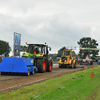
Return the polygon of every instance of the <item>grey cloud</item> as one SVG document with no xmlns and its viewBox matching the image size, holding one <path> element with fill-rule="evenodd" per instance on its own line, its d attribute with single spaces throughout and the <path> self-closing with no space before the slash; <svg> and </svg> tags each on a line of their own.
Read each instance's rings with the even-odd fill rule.
<svg viewBox="0 0 100 100">
<path fill-rule="evenodd" d="M 95 16 L 90 17 L 88 14 L 88 11 L 91 16 L 96 10 L 96 2 L 93 8 L 95 8 L 93 12 L 91 10 L 94 2 L 93 0 L 91 2 L 93 3 L 91 3 L 88 1 L 73 0 L 69 1 L 70 0 L 61 0 L 63 1 L 57 0 L 49 0 L 51 1 L 43 0 L 44 1 L 38 0 L 26 0 L 22 1 L 18 0 L 8 0 L 4 0 L 5 2 L 1 1 L 3 2 L 0 1 L 0 38 L 5 40 L 9 41 L 10 45 L 13 46 L 13 32 L 16 32 L 21 33 L 21 44 L 23 44 L 24 45 L 26 41 L 29 43 L 43 43 L 45 42 L 52 47 L 52 52 L 57 52 L 57 50 L 63 46 L 68 45 L 72 45 L 76 46 L 79 39 L 83 37 L 90 36 L 95 33 L 99 34 L 99 30 L 97 29 L 95 30 L 98 30 L 93 33 L 92 32 L 92 27 L 94 24 L 92 18 L 95 19 Z M 83 2 L 88 2 L 85 9 L 85 3 Z M 94 25 L 98 24 L 99 26 L 99 19 L 97 23 Z M 91 8 L 87 9 L 88 5 Z M 97 36 L 94 37 L 97 38 Z M 89 18 L 89 22 L 88 20 Z"/>
</svg>

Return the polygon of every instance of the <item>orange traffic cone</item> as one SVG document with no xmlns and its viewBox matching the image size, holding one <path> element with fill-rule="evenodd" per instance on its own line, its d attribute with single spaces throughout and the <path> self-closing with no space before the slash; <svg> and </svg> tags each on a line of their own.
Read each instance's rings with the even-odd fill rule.
<svg viewBox="0 0 100 100">
<path fill-rule="evenodd" d="M 93 78 L 93 73 L 91 73 L 91 78 Z"/>
</svg>

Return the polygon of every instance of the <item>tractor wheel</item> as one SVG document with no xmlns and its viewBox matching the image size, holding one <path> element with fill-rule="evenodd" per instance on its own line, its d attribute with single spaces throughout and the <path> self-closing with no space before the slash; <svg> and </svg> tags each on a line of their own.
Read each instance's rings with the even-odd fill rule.
<svg viewBox="0 0 100 100">
<path fill-rule="evenodd" d="M 59 68 L 61 68 L 61 65 L 59 65 Z"/>
<path fill-rule="evenodd" d="M 49 61 L 47 68 L 48 69 L 45 71 L 50 72 L 52 71 L 53 63 Z"/>
<path fill-rule="evenodd" d="M 4 72 L 1 72 L 1 75 L 4 75 Z"/>
<path fill-rule="evenodd" d="M 46 61 L 43 57 L 43 59 L 39 59 L 37 60 L 37 64 L 38 72 L 42 73 L 45 72 L 46 72 Z"/>
<path fill-rule="evenodd" d="M 70 65 L 68 63 L 67 68 L 70 68 Z"/>
<path fill-rule="evenodd" d="M 59 64 L 59 68 L 63 68 L 63 65 Z"/>
<path fill-rule="evenodd" d="M 89 65 L 89 63 L 90 62 L 86 61 L 86 65 Z"/>
<path fill-rule="evenodd" d="M 75 63 L 74 68 L 78 67 L 77 66 L 77 61 L 75 59 Z"/>
<path fill-rule="evenodd" d="M 30 75 L 30 70 L 27 70 L 29 71 L 25 74 L 28 76 Z"/>
<path fill-rule="evenodd" d="M 80 65 L 82 65 L 82 59 L 80 62 Z"/>
<path fill-rule="evenodd" d="M 90 65 L 93 65 L 93 61 L 92 62 L 91 60 Z"/>
<path fill-rule="evenodd" d="M 31 75 L 34 75 L 34 70 L 32 73 L 31 71 Z"/>
<path fill-rule="evenodd" d="M 74 68 L 74 64 L 72 59 L 71 64 L 71 68 Z"/>
</svg>

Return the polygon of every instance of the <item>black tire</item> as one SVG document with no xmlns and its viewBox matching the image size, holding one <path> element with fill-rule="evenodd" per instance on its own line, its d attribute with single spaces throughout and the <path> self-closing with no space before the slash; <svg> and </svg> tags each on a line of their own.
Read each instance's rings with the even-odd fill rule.
<svg viewBox="0 0 100 100">
<path fill-rule="evenodd" d="M 79 65 L 81 61 L 78 61 L 78 63 Z"/>
<path fill-rule="evenodd" d="M 71 68 L 73 69 L 74 68 L 73 59 L 71 62 Z"/>
<path fill-rule="evenodd" d="M 70 68 L 70 65 L 68 63 L 67 68 Z"/>
<path fill-rule="evenodd" d="M 27 70 L 29 71 L 25 74 L 28 76 L 30 75 L 30 70 Z"/>
<path fill-rule="evenodd" d="M 59 65 L 59 68 L 61 68 L 61 65 Z"/>
<path fill-rule="evenodd" d="M 34 71 L 29 74 L 34 75 Z"/>
<path fill-rule="evenodd" d="M 75 63 L 74 68 L 78 67 L 77 66 L 77 60 L 75 60 Z"/>
<path fill-rule="evenodd" d="M 93 61 L 92 62 L 91 60 L 90 65 L 93 65 Z"/>
<path fill-rule="evenodd" d="M 1 72 L 1 75 L 4 75 L 4 72 Z"/>
<path fill-rule="evenodd" d="M 86 65 L 89 65 L 89 63 L 90 62 L 86 61 Z"/>
<path fill-rule="evenodd" d="M 51 72 L 53 67 L 53 62 L 51 61 L 49 61 L 47 68 L 46 66 L 47 69 L 46 70 L 47 72 Z"/>
<path fill-rule="evenodd" d="M 46 59 L 42 58 L 41 59 L 37 59 L 37 64 L 38 72 L 42 73 L 46 72 Z"/>
<path fill-rule="evenodd" d="M 63 68 L 63 65 L 59 64 L 59 68 Z"/>
<path fill-rule="evenodd" d="M 82 59 L 80 62 L 80 65 L 82 65 Z"/>
</svg>

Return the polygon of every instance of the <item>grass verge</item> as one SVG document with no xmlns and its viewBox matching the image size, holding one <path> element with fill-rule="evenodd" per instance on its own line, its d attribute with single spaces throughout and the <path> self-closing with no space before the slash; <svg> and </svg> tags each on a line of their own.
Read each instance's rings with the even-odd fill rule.
<svg viewBox="0 0 100 100">
<path fill-rule="evenodd" d="M 53 64 L 58 64 L 58 62 L 53 62 Z"/>
<path fill-rule="evenodd" d="M 36 98 L 36 100 L 99 100 L 100 98 L 99 93 L 100 95 L 100 89 L 97 87 L 100 87 L 100 67 L 97 67 L 89 69 L 86 70 L 73 73 L 64 75 L 60 77 L 55 78 L 50 80 L 48 80 L 44 82 L 31 85 L 32 86 L 23 87 L 20 89 L 15 91 L 9 92 L 5 94 L 0 94 L 0 100 L 30 100 L 34 99 L 34 97 L 41 95 L 40 97 Z M 94 75 L 92 79 L 90 76 L 93 71 Z M 65 87 L 61 89 L 58 88 L 61 87 Z M 94 93 L 94 97 L 92 97 L 93 95 Z"/>
</svg>

